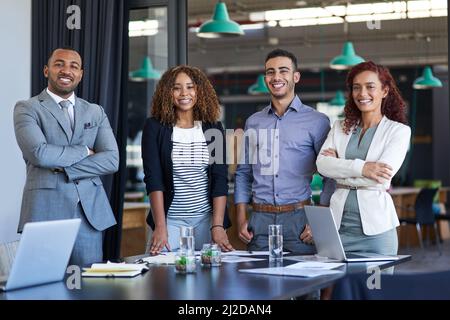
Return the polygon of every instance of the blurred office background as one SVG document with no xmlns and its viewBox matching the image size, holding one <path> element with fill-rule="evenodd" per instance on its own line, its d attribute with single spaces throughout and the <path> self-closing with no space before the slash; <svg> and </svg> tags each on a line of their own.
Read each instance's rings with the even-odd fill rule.
<svg viewBox="0 0 450 320">
<path fill-rule="evenodd" d="M 94 41 L 88 45 L 83 41 L 93 24 L 85 20 L 99 21 L 114 6 L 122 20 L 124 33 L 121 46 L 110 47 L 121 54 L 122 71 L 119 85 L 120 113 L 113 110 L 116 125 L 114 129 L 120 144 L 122 159 L 121 171 L 108 183 L 112 202 L 120 223 L 114 243 L 121 243 L 123 254 L 139 253 L 134 244 L 145 237 L 145 215 L 149 205 L 144 190 L 140 145 L 143 124 L 149 113 L 153 93 L 161 75 L 170 66 L 185 63 L 201 68 L 209 77 L 219 96 L 222 107 L 222 122 L 227 129 L 242 129 L 248 116 L 269 104 L 269 97 L 264 87 L 258 86 L 258 78 L 264 73 L 264 60 L 267 52 L 279 47 L 293 52 L 298 58 L 302 76 L 296 90 L 303 102 L 327 114 L 332 121 L 341 117 L 347 70 L 337 70 L 330 67 L 331 61 L 341 54 L 346 43 L 351 43 L 357 56 L 389 67 L 408 106 L 408 118 L 413 131 L 410 150 L 403 166 L 392 182 L 394 187 L 413 186 L 420 180 L 445 186 L 450 186 L 450 123 L 448 79 L 448 5 L 446 0 L 387 1 L 381 0 L 300 0 L 230 0 L 226 1 L 206 0 L 116 0 L 108 2 L 97 0 L 88 1 L 48 0 L 7 0 L 0 3 L 1 24 L 0 33 L 3 42 L 11 37 L 13 29 L 18 46 L 7 46 L 0 54 L 4 66 L 21 65 L 20 74 L 14 70 L 6 73 L 0 91 L 6 106 L 0 130 L 8 130 L 6 136 L 11 151 L 2 162 L 2 176 L 15 171 L 17 187 L 11 188 L 3 182 L 2 203 L 10 203 L 1 219 L 0 228 L 11 230 L 16 223 L 24 178 L 24 166 L 12 132 L 12 110 L 15 101 L 31 96 L 30 72 L 40 77 L 43 61 L 37 61 L 30 67 L 31 53 L 51 44 L 43 35 L 30 46 L 31 31 L 30 22 L 45 26 L 48 22 L 34 13 L 41 12 L 61 18 L 54 20 L 63 29 L 69 14 L 64 10 L 70 5 L 79 5 L 82 10 L 82 28 L 78 30 L 64 30 L 66 44 L 81 44 L 85 54 Z M 202 25 L 211 19 L 219 3 L 225 4 L 229 18 L 240 27 L 242 35 L 220 35 L 216 38 L 199 37 Z M 422 74 L 425 67 L 430 67 L 433 75 L 441 81 L 441 87 L 414 90 L 413 84 Z M 91 95 L 82 87 L 82 96 L 100 104 L 104 98 Z M 4 239 L 15 238 L 15 233 L 0 233 Z M 98 64 L 90 64 L 90 71 L 98 68 L 102 59 L 97 59 Z M 22 91 L 16 92 L 6 89 L 13 84 Z M 320 190 L 320 177 L 315 177 L 314 184 Z M 97 16 L 87 14 L 96 5 Z M 230 180 L 233 181 L 233 166 L 230 167 Z M 10 81 L 10 76 L 19 77 L 14 81 Z"/>
</svg>

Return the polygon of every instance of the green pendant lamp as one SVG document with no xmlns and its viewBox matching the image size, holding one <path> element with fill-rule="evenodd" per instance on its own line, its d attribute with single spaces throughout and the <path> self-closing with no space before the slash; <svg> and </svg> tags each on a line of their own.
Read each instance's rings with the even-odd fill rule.
<svg viewBox="0 0 450 320">
<path fill-rule="evenodd" d="M 212 20 L 207 21 L 201 25 L 197 34 L 198 37 L 209 38 L 213 38 L 232 37 L 244 35 L 244 32 L 238 23 L 230 20 L 225 2 L 220 1 L 216 4 Z"/>
<path fill-rule="evenodd" d="M 355 51 L 352 42 L 348 41 L 344 43 L 344 46 L 342 52 L 342 54 L 334 58 L 330 63 L 330 67 L 333 69 L 340 70 L 344 70 L 349 69 L 353 66 L 365 61 L 363 58 L 355 54 Z"/>
<path fill-rule="evenodd" d="M 442 83 L 438 78 L 434 77 L 430 66 L 426 66 L 423 71 L 422 76 L 416 79 L 413 84 L 413 88 L 416 89 L 429 89 L 431 88 L 442 87 Z"/>
<path fill-rule="evenodd" d="M 161 77 L 161 73 L 153 68 L 152 62 L 151 61 L 149 57 L 145 57 L 143 61 L 140 69 L 130 72 L 129 75 L 130 79 L 134 81 L 144 81 L 148 79 L 158 79 Z"/>
<path fill-rule="evenodd" d="M 248 93 L 252 95 L 265 94 L 269 93 L 270 92 L 266 84 L 264 79 L 264 75 L 259 75 L 255 84 L 251 85 L 248 89 Z"/>
<path fill-rule="evenodd" d="M 335 95 L 334 98 L 328 103 L 332 106 L 340 107 L 345 106 L 346 101 L 345 98 L 344 94 L 341 90 L 337 90 Z"/>
</svg>

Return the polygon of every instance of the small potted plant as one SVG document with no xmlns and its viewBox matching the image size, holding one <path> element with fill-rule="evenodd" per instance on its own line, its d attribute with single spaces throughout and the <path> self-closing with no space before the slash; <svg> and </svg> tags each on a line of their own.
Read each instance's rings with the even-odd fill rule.
<svg viewBox="0 0 450 320">
<path fill-rule="evenodd" d="M 204 244 L 201 253 L 201 262 L 202 266 L 208 267 L 215 266 L 220 266 L 221 264 L 221 253 L 220 249 L 217 244 Z"/>
<path fill-rule="evenodd" d="M 178 273 L 194 273 L 196 270 L 196 263 L 195 256 L 193 255 L 188 255 L 185 251 L 179 250 L 181 251 L 178 251 L 176 256 L 175 259 L 175 271 Z"/>
</svg>

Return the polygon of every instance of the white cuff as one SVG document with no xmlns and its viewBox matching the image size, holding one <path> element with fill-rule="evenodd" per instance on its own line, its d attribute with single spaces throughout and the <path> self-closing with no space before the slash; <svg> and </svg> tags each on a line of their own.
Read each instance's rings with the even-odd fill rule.
<svg viewBox="0 0 450 320">
<path fill-rule="evenodd" d="M 365 165 L 365 161 L 360 159 L 354 159 L 353 161 L 353 165 L 352 165 L 354 172 L 357 177 L 363 177 L 362 173 L 364 165 Z"/>
</svg>

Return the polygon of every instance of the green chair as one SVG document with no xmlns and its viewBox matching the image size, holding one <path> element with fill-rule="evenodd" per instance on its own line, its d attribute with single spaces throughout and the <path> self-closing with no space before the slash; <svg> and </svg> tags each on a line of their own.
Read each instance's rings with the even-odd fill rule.
<svg viewBox="0 0 450 320">
<path fill-rule="evenodd" d="M 419 180 L 414 180 L 413 185 L 416 188 L 428 188 L 432 189 L 437 188 L 438 190 L 441 186 L 442 188 L 442 181 L 440 180 L 435 180 L 421 179 Z M 436 193 L 436 194 L 433 200 L 435 204 L 436 203 L 439 203 L 439 193 Z"/>
</svg>

